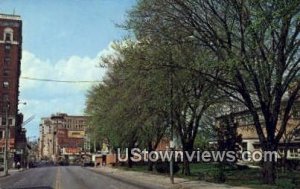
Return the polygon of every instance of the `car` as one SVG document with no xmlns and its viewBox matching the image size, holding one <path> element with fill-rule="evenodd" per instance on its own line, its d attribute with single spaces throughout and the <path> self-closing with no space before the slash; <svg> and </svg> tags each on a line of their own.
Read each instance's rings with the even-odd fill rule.
<svg viewBox="0 0 300 189">
<path fill-rule="evenodd" d="M 88 161 L 90 162 L 85 162 L 83 163 L 83 167 L 94 167 L 95 165 L 96 164 L 92 161 Z"/>
</svg>

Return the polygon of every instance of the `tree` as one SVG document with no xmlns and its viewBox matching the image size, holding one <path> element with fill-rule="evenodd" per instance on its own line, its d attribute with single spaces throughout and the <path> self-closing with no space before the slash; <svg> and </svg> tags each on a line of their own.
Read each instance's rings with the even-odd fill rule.
<svg viewBox="0 0 300 189">
<path fill-rule="evenodd" d="M 184 166 L 183 167 L 183 174 L 190 175 L 189 161 L 187 157 L 187 153 L 191 154 L 194 149 L 194 145 L 196 137 L 199 133 L 202 118 L 204 114 L 212 104 L 216 103 L 219 96 L 217 96 L 214 86 L 210 85 L 206 80 L 202 78 L 197 75 L 190 74 L 189 72 L 182 70 L 177 70 L 174 75 L 174 91 L 172 99 L 174 106 L 172 110 L 174 113 L 174 125 L 176 130 L 180 137 L 182 146 Z"/>
<path fill-rule="evenodd" d="M 300 25 L 299 12 L 300 5 L 298 1 L 290 0 L 285 1 L 277 0 L 260 0 L 256 1 L 244 0 L 215 1 L 211 0 L 167 0 L 163 1 L 155 0 L 140 0 L 138 4 L 129 15 L 128 28 L 134 29 L 137 36 L 143 36 L 176 42 L 185 37 L 192 36 L 199 47 L 204 48 L 208 54 L 202 58 L 208 63 L 201 65 L 218 71 L 218 75 L 206 74 L 208 78 L 230 97 L 235 99 L 247 107 L 252 117 L 260 142 L 263 151 L 277 151 L 279 141 L 285 132 L 290 112 L 300 90 L 299 73 L 299 44 Z M 262 170 L 263 182 L 274 185 L 275 179 L 275 161 L 265 161 Z M 185 69 L 202 72 L 202 68 L 191 64 L 184 65 L 172 65 Z M 282 104 L 283 98 L 287 98 L 287 104 Z M 279 121 L 279 116 L 282 111 L 284 117 Z"/>
<path fill-rule="evenodd" d="M 103 83 L 91 89 L 88 95 L 86 112 L 90 115 L 90 120 L 91 124 L 97 125 L 95 132 L 98 132 L 102 135 L 109 138 L 112 146 L 119 147 L 128 148 L 128 166 L 132 166 L 130 150 L 137 145 L 140 147 L 147 147 L 150 151 L 155 150 L 162 137 L 164 136 L 167 127 L 166 120 L 166 98 L 163 98 L 166 87 L 164 85 L 164 75 L 159 70 L 153 71 L 141 71 L 138 67 L 142 66 L 140 59 L 135 58 L 141 55 L 137 44 L 128 40 L 125 45 L 121 43 L 114 46 L 118 54 L 118 57 L 102 57 L 105 65 L 108 67 L 109 71 L 106 78 Z M 152 165 L 150 161 L 148 170 L 152 170 Z"/>
</svg>

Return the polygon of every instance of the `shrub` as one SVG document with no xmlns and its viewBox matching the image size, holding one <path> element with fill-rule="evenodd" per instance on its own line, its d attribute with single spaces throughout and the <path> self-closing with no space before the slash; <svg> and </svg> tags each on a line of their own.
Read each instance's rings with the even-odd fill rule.
<svg viewBox="0 0 300 189">
<path fill-rule="evenodd" d="M 291 179 L 281 179 L 276 182 L 277 186 L 278 189 L 296 189 L 296 186 Z"/>
<path fill-rule="evenodd" d="M 222 169 L 218 169 L 216 170 L 212 173 L 212 177 L 214 181 L 215 182 L 220 183 L 224 183 L 226 181 L 226 177 L 223 170 Z"/>
</svg>

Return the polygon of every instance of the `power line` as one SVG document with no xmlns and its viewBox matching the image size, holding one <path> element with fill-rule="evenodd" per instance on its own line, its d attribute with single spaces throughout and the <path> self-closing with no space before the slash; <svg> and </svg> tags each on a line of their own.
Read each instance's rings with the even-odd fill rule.
<svg viewBox="0 0 300 189">
<path fill-rule="evenodd" d="M 65 83 L 98 83 L 102 81 L 95 81 L 97 80 L 92 81 L 82 80 L 64 80 L 48 79 L 41 78 L 25 77 L 21 77 L 21 79 L 30 80 L 37 81 L 46 82 L 50 82 Z"/>
</svg>

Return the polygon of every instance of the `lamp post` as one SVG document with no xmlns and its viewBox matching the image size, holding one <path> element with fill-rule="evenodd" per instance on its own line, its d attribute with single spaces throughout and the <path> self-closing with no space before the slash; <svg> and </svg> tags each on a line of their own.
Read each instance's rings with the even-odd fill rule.
<svg viewBox="0 0 300 189">
<path fill-rule="evenodd" d="M 5 140 L 4 157 L 4 176 L 7 176 L 8 174 L 8 153 L 9 137 L 9 125 L 8 116 L 9 106 L 9 102 L 7 102 L 5 109 Z"/>
<path fill-rule="evenodd" d="M 173 168 L 174 166 L 174 162 L 173 155 L 175 146 L 174 143 L 174 125 L 173 104 L 173 82 L 173 75 L 174 71 L 172 66 L 171 65 L 170 74 L 170 99 L 171 97 L 170 106 L 170 118 L 171 130 L 170 151 L 171 155 L 170 168 L 170 180 L 171 184 L 174 184 L 174 172 Z M 171 61 L 172 59 L 172 54 L 171 56 Z"/>
</svg>

